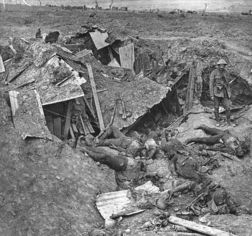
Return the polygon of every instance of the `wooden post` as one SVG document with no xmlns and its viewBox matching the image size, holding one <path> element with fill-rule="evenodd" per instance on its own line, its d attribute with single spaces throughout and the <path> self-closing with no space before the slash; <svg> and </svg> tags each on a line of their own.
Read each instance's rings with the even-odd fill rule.
<svg viewBox="0 0 252 236">
<path fill-rule="evenodd" d="M 184 110 L 184 114 L 185 114 L 192 108 L 193 104 L 194 92 L 195 72 L 195 68 L 194 63 L 193 63 L 190 69 L 189 76 L 189 78 L 187 90 L 186 98 Z"/>
<path fill-rule="evenodd" d="M 69 132 L 71 120 L 71 116 L 72 104 L 73 106 L 72 101 L 70 101 L 68 102 L 67 111 L 65 123 L 63 136 L 65 140 L 66 139 L 67 139 Z"/>
<path fill-rule="evenodd" d="M 206 235 L 213 236 L 236 236 L 232 234 L 215 228 L 210 227 L 200 224 L 190 221 L 179 218 L 175 216 L 170 216 L 169 218 L 169 222 L 171 222 L 171 223 L 183 226 L 187 228 Z"/>
<path fill-rule="evenodd" d="M 100 129 L 101 131 L 105 129 L 105 128 L 104 124 L 101 110 L 99 100 L 96 89 L 96 85 L 94 79 L 92 68 L 90 64 L 88 62 L 86 65 L 88 70 L 90 81 L 90 82 L 92 89 L 94 99 L 97 113 Z"/>
</svg>

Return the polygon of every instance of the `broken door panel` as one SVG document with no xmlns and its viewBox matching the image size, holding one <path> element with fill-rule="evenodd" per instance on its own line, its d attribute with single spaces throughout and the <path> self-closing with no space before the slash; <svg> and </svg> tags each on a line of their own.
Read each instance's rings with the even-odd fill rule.
<svg viewBox="0 0 252 236">
<path fill-rule="evenodd" d="M 42 105 L 40 101 L 40 98 L 36 90 L 31 90 L 29 91 L 10 91 L 9 94 L 10 100 L 13 119 L 14 125 L 24 140 L 28 137 L 43 138 L 52 139 L 51 135 L 47 127 L 43 110 Z"/>
</svg>

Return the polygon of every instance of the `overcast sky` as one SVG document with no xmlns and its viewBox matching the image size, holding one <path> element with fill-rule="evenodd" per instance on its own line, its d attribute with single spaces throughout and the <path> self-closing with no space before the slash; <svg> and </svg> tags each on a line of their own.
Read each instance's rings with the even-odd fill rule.
<svg viewBox="0 0 252 236">
<path fill-rule="evenodd" d="M 208 9 L 217 9 L 226 8 L 232 5 L 241 4 L 247 4 L 251 3 L 252 5 L 252 0 L 114 0 L 114 6 L 127 6 L 131 9 L 149 9 L 151 8 L 170 9 L 178 8 L 183 9 L 194 9 L 196 10 L 203 9 L 206 2 L 208 5 Z M 95 0 L 41 0 L 43 5 L 48 4 L 62 5 L 60 4 L 68 5 L 83 5 L 85 4 L 89 6 L 94 6 Z M 112 0 L 98 0 L 99 5 L 103 7 L 107 7 Z M 39 4 L 39 0 L 25 0 L 27 2 L 33 5 Z M 19 2 L 24 0 L 6 0 L 4 1 L 14 3 Z"/>
</svg>

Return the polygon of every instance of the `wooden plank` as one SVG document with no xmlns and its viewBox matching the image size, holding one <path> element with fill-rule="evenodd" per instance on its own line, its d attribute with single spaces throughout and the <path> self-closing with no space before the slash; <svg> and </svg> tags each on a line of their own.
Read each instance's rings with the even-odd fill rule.
<svg viewBox="0 0 252 236">
<path fill-rule="evenodd" d="M 99 50 L 103 48 L 108 46 L 109 44 L 106 42 L 104 41 L 108 38 L 108 34 L 107 32 L 103 33 L 97 30 L 93 32 L 91 32 L 89 33 L 95 46 L 97 50 Z"/>
<path fill-rule="evenodd" d="M 83 120 L 81 115 L 80 114 L 80 119 L 83 130 L 85 135 L 90 134 L 88 127 L 86 125 Z"/>
<path fill-rule="evenodd" d="M 90 50 L 85 49 L 83 50 L 78 52 L 74 55 L 79 59 L 83 59 L 86 55 L 92 54 L 92 51 Z"/>
<path fill-rule="evenodd" d="M 190 221 L 179 218 L 175 216 L 170 216 L 169 218 L 169 222 L 175 224 L 183 226 L 187 228 L 206 235 L 213 236 L 235 236 L 235 235 L 218 229 L 210 227 L 200 224 Z"/>
<path fill-rule="evenodd" d="M 88 133 L 93 133 L 95 132 L 89 120 L 89 117 L 86 112 L 86 107 L 85 103 L 83 99 L 78 99 L 78 102 L 81 104 L 82 108 L 82 116 L 81 118 L 85 127 L 85 130 L 86 128 Z"/>
<path fill-rule="evenodd" d="M 69 132 L 71 120 L 72 108 L 73 104 L 72 101 L 69 101 L 67 107 L 67 111 L 65 123 L 63 135 L 64 139 L 67 139 Z"/>
<path fill-rule="evenodd" d="M 72 129 L 74 133 L 78 133 L 78 128 L 77 130 L 76 124 L 72 123 L 72 125 L 71 123 Z"/>
<path fill-rule="evenodd" d="M 95 132 L 89 120 L 87 120 L 86 122 L 87 128 L 88 126 L 89 131 L 92 135 L 93 132 L 94 134 Z"/>
<path fill-rule="evenodd" d="M 5 72 L 5 68 L 2 57 L 0 54 L 0 73 L 4 73 Z"/>
<path fill-rule="evenodd" d="M 18 102 L 18 97 L 17 99 L 19 92 L 15 91 L 10 91 L 9 94 L 11 106 L 12 116 L 15 116 L 16 112 L 17 111 L 19 107 Z"/>
<path fill-rule="evenodd" d="M 134 70 L 134 63 L 135 59 L 134 50 L 134 44 L 132 43 L 120 48 L 119 49 L 119 53 L 120 57 L 121 67 L 131 69 L 133 72 Z"/>
<path fill-rule="evenodd" d="M 90 81 L 90 82 L 92 89 L 94 99 L 97 113 L 100 129 L 100 130 L 104 130 L 105 128 L 104 124 L 101 110 L 99 100 L 96 89 L 96 85 L 94 79 L 93 73 L 91 65 L 87 63 L 86 65 L 88 70 Z"/>
<path fill-rule="evenodd" d="M 84 96 L 83 99 L 85 103 L 85 104 L 88 108 L 90 112 L 94 119 L 96 119 L 96 117 L 95 113 L 93 109 L 90 105 L 88 101 L 86 96 Z"/>
<path fill-rule="evenodd" d="M 73 131 L 72 127 L 70 127 L 70 135 L 73 140 L 75 140 L 76 139 Z"/>
</svg>

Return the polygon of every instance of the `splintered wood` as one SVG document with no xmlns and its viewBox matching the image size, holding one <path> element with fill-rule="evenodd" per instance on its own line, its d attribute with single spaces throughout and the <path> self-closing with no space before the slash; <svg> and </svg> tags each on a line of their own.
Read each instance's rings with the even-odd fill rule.
<svg viewBox="0 0 252 236">
<path fill-rule="evenodd" d="M 235 235 L 218 229 L 210 227 L 200 224 L 190 221 L 179 218 L 175 216 L 170 216 L 168 221 L 174 224 L 180 225 L 197 232 L 202 233 L 206 235 L 213 236 L 235 236 Z"/>
<path fill-rule="evenodd" d="M 19 132 L 23 139 L 30 137 L 40 138 L 51 139 L 52 137 L 47 127 L 43 110 L 41 102 L 38 94 L 36 90 L 32 90 L 28 91 L 21 91 L 23 92 L 11 91 L 9 93 L 10 100 L 14 126 Z"/>
</svg>

